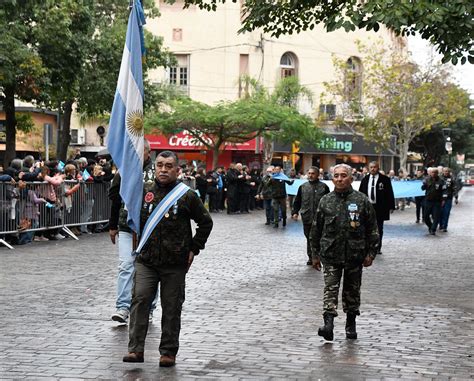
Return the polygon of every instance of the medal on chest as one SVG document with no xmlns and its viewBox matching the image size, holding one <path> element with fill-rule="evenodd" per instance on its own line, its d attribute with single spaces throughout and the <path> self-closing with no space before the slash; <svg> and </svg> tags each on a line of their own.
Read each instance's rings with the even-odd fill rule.
<svg viewBox="0 0 474 381">
<path fill-rule="evenodd" d="M 155 195 L 151 192 L 147 192 L 144 197 L 144 204 L 143 206 L 146 210 L 148 207 L 148 213 L 150 214 L 153 209 L 154 206 L 152 202 L 153 202 Z"/>
<path fill-rule="evenodd" d="M 360 227 L 360 221 L 358 208 L 357 204 L 353 203 L 352 203 L 348 205 L 349 216 L 350 220 L 350 226 L 353 228 L 357 228 L 359 225 Z"/>
</svg>

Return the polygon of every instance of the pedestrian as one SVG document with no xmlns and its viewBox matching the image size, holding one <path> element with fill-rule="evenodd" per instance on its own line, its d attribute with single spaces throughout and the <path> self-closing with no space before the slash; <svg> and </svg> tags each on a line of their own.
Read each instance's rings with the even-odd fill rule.
<svg viewBox="0 0 474 381">
<path fill-rule="evenodd" d="M 226 174 L 227 186 L 226 196 L 227 200 L 227 214 L 233 214 L 240 213 L 239 208 L 240 203 L 239 196 L 239 183 L 240 181 L 238 177 L 240 174 L 241 164 L 230 163 L 228 170 Z M 240 169 L 235 168 L 239 166 Z"/>
<path fill-rule="evenodd" d="M 444 180 L 439 177 L 438 168 L 434 167 L 428 170 L 429 175 L 425 180 L 421 188 L 425 191 L 425 212 L 424 210 L 425 223 L 429 230 L 429 235 L 436 235 L 436 231 L 441 217 L 441 211 L 447 198 L 446 188 Z"/>
<path fill-rule="evenodd" d="M 384 222 L 390 219 L 390 214 L 396 207 L 393 190 L 390 178 L 379 172 L 379 164 L 375 161 L 369 162 L 369 174 L 362 179 L 360 186 L 359 191 L 367 195 L 374 208 L 376 213 L 379 236 L 379 244 L 377 254 L 381 254 Z"/>
<path fill-rule="evenodd" d="M 282 225 L 285 228 L 287 217 L 287 200 L 286 184 L 292 185 L 295 180 L 291 180 L 285 175 L 281 171 L 281 166 L 275 166 L 273 170 L 272 178 L 270 182 L 272 193 L 272 204 L 274 215 L 274 228 L 279 228 L 279 223 L 280 213 L 281 211 Z"/>
<path fill-rule="evenodd" d="M 443 169 L 443 179 L 445 183 L 445 190 L 446 196 L 444 204 L 441 211 L 440 226 L 440 231 L 447 232 L 448 223 L 452 206 L 453 199 L 457 194 L 457 185 L 454 179 L 453 180 L 451 169 L 447 167 Z"/>
<path fill-rule="evenodd" d="M 324 278 L 324 286 L 323 309 L 324 326 L 318 329 L 318 335 L 329 341 L 333 340 L 334 319 L 337 315 L 338 296 L 341 278 L 343 276 L 343 285 L 342 298 L 343 310 L 347 315 L 345 330 L 347 339 L 357 339 L 356 318 L 360 313 L 360 292 L 362 273 L 362 267 L 370 267 L 376 255 L 379 241 L 376 215 L 372 205 L 364 194 L 353 189 L 351 185 L 353 180 L 351 167 L 345 163 L 334 166 L 333 178 L 334 190 L 321 198 L 311 232 L 311 241 L 313 252 L 313 267 L 320 272 L 322 263 Z"/>
<path fill-rule="evenodd" d="M 185 277 L 195 257 L 203 249 L 212 229 L 213 222 L 210 215 L 195 192 L 178 183 L 177 179 L 178 169 L 178 159 L 175 153 L 163 150 L 157 157 L 155 163 L 155 182 L 144 187 L 143 195 L 144 201 L 141 211 L 141 231 L 155 209 L 154 217 L 155 225 L 150 221 L 151 233 L 142 249 L 136 256 L 135 271 L 130 318 L 128 354 L 122 358 L 124 362 L 144 362 L 145 339 L 147 334 L 149 308 L 159 285 L 162 311 L 160 353 L 159 365 L 163 367 L 174 366 L 179 346 L 179 337 L 181 325 L 181 313 L 185 295 Z M 190 220 L 195 221 L 197 225 L 194 236 Z M 174 199 L 178 201 L 169 202 Z"/>
<path fill-rule="evenodd" d="M 416 211 L 416 223 L 420 223 L 420 214 L 421 216 L 421 220 L 424 221 L 424 202 L 425 196 L 417 196 L 415 197 Z M 416 173 L 416 177 L 415 179 L 419 181 L 423 181 L 424 179 L 424 172 L 421 170 L 417 170 Z"/>
<path fill-rule="evenodd" d="M 308 258 L 307 265 L 312 265 L 312 254 L 310 236 L 311 227 L 321 198 L 330 191 L 328 186 L 319 180 L 319 175 L 320 173 L 319 168 L 312 166 L 307 170 L 307 177 L 308 181 L 301 185 L 298 189 L 298 191 L 293 203 L 292 212 L 292 218 L 297 221 L 298 217 L 298 213 L 300 213 L 303 225 L 303 231 L 307 241 L 307 252 Z"/>
<path fill-rule="evenodd" d="M 203 204 L 205 204 L 207 192 L 208 184 L 206 178 L 205 168 L 201 166 L 197 169 L 195 176 L 196 182 L 196 188 L 199 193 L 199 197 L 200 197 Z"/>
<path fill-rule="evenodd" d="M 266 217 L 266 221 L 265 225 L 270 225 L 274 223 L 274 216 L 272 204 L 272 193 L 271 184 L 272 174 L 275 167 L 271 166 L 267 167 L 265 177 L 264 175 L 262 179 L 257 192 L 259 199 L 263 201 L 265 212 Z"/>
<path fill-rule="evenodd" d="M 133 233 L 127 223 L 128 214 L 120 194 L 120 188 L 122 179 L 120 174 L 116 173 L 113 179 L 108 195 L 111 202 L 111 207 L 109 221 L 109 234 L 112 244 L 118 244 L 119 261 L 117 279 L 116 301 L 115 303 L 116 309 L 115 313 L 111 316 L 111 320 L 125 325 L 128 321 L 130 311 L 132 295 L 133 276 L 135 268 L 135 258 L 133 255 Z M 154 180 L 154 168 L 153 163 L 150 157 L 150 147 L 149 142 L 145 139 L 144 144 L 143 178 L 145 184 L 153 184 Z M 156 296 L 150 305 L 149 314 L 149 320 L 152 321 L 153 313 L 155 309 L 158 296 Z"/>
</svg>

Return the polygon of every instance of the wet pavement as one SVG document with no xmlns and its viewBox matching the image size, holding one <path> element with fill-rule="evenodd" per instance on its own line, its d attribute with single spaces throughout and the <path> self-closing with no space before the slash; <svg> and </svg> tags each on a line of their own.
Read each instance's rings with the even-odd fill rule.
<svg viewBox="0 0 474 381">
<path fill-rule="evenodd" d="M 136 380 L 295 379 L 355 380 L 362 379 L 474 379 L 474 259 L 474 187 L 463 190 L 459 204 L 453 207 L 448 233 L 429 236 L 425 225 L 415 223 L 414 207 L 396 212 L 385 226 L 384 249 L 371 268 L 365 269 L 363 277 L 361 315 L 358 319 L 359 340 L 345 340 L 343 313 L 335 321 L 335 341 L 330 343 L 317 336 L 317 328 L 322 322 L 322 275 L 306 265 L 305 242 L 300 221 L 275 229 L 264 225 L 263 212 L 233 216 L 214 214 L 215 227 L 206 249 L 196 259 L 188 276 L 180 345 L 176 368 L 158 368 L 160 327 L 158 310 L 146 341 L 145 364 L 124 364 L 121 359 L 127 350 L 128 332 L 126 326 L 118 326 L 109 319 L 114 310 L 118 254 L 105 233 L 86 236 L 77 241 L 36 242 L 13 250 L 0 248 L 0 379 L 112 379 Z"/>
</svg>

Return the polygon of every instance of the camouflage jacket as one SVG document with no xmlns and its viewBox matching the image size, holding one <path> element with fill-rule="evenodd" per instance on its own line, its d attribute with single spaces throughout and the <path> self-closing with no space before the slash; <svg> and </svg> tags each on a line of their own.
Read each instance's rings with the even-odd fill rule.
<svg viewBox="0 0 474 381">
<path fill-rule="evenodd" d="M 155 228 L 141 252 L 137 257 L 137 261 L 152 266 L 173 265 L 186 266 L 190 250 L 196 255 L 203 249 L 212 229 L 213 222 L 208 212 L 197 195 L 193 190 L 188 190 L 169 210 Z M 177 182 L 164 187 L 155 182 L 151 184 L 145 184 L 143 196 L 143 204 L 141 210 L 141 231 L 149 216 L 165 196 L 176 186 Z M 194 237 L 191 228 L 191 219 L 198 224 Z M 150 197 L 151 201 L 147 202 Z"/>
<path fill-rule="evenodd" d="M 351 189 L 347 192 L 341 193 L 334 191 L 322 197 L 312 226 L 310 235 L 313 252 L 313 258 L 320 258 L 322 263 L 331 265 L 351 263 L 362 263 L 366 256 L 375 257 L 379 239 L 375 212 L 367 197 L 362 193 Z"/>
<path fill-rule="evenodd" d="M 290 184 L 289 185 L 293 184 L 294 180 L 288 180 L 276 179 L 272 177 L 270 180 L 270 186 L 269 184 L 271 191 L 271 198 L 276 199 L 282 198 L 286 198 L 287 196 L 286 188 L 286 184 Z"/>
<path fill-rule="evenodd" d="M 301 215 L 303 224 L 311 224 L 316 214 L 317 208 L 319 203 L 321 199 L 324 195 L 329 193 L 329 187 L 324 183 L 318 180 L 311 182 L 309 181 L 301 185 L 298 189 L 298 191 L 293 203 L 293 207 L 292 214 L 298 214 L 298 211 Z"/>
<path fill-rule="evenodd" d="M 262 179 L 259 186 L 257 193 L 261 195 L 263 199 L 267 200 L 272 198 L 271 192 L 272 194 L 271 185 L 270 187 L 272 176 L 266 174 Z"/>
</svg>

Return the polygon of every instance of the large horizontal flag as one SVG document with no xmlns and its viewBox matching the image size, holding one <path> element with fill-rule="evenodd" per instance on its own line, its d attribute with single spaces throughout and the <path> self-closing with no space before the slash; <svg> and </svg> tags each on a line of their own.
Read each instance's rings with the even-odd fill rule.
<svg viewBox="0 0 474 381">
<path fill-rule="evenodd" d="M 144 53 L 144 44 L 143 27 L 145 20 L 143 9 L 140 0 L 134 0 L 130 14 L 116 92 L 109 124 L 109 130 L 107 138 L 107 147 L 121 175 L 121 184 L 120 193 L 128 212 L 128 223 L 131 229 L 139 235 L 140 225 L 140 211 L 142 203 L 143 181 L 144 140 L 143 119 L 143 94 L 142 57 Z"/>
</svg>

